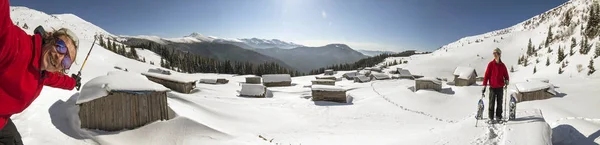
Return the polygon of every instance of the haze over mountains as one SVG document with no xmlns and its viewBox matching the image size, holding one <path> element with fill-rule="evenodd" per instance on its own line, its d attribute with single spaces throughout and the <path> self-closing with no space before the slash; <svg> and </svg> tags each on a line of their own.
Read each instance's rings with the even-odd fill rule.
<svg viewBox="0 0 600 145">
<path fill-rule="evenodd" d="M 121 36 L 122 39 L 126 40 L 127 44 L 135 44 L 153 42 L 173 48 L 190 52 L 207 57 L 224 60 L 247 61 L 253 63 L 275 62 L 280 64 L 285 67 L 294 69 L 303 72 L 307 72 L 311 70 L 336 64 L 347 63 L 352 63 L 368 56 L 355 50 L 344 44 L 334 44 L 318 47 L 311 47 L 305 46 L 291 42 L 287 42 L 276 39 L 269 40 L 256 38 L 242 39 L 227 39 L 207 36 L 197 33 L 193 33 L 189 35 L 181 38 L 162 38 L 154 36 Z M 370 52 L 371 55 L 379 52 Z"/>
</svg>

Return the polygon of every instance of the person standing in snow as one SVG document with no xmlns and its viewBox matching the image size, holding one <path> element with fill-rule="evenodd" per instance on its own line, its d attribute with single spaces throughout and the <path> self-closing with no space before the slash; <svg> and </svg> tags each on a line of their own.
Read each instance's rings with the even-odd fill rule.
<svg viewBox="0 0 600 145">
<path fill-rule="evenodd" d="M 42 27 L 36 28 L 34 35 L 29 35 L 19 27 L 13 24 L 9 12 L 9 4 L 8 0 L 0 0 L 0 106 L 0 145 L 22 145 L 21 137 L 15 125 L 10 118 L 14 114 L 20 113 L 28 107 L 39 95 L 43 87 L 46 86 L 68 90 L 72 90 L 77 86 L 81 86 L 80 77 L 74 74 L 70 77 L 65 74 L 66 70 L 69 69 L 76 57 L 78 40 L 74 33 L 67 29 L 63 28 L 47 34 Z"/>
<path fill-rule="evenodd" d="M 494 60 L 489 62 L 486 70 L 484 75 L 483 84 L 484 88 L 482 90 L 482 94 L 484 94 L 489 80 L 490 87 L 488 115 L 490 120 L 494 120 L 494 112 L 495 114 L 495 119 L 500 120 L 502 119 L 502 108 L 503 92 L 503 88 L 505 89 L 508 84 L 509 78 L 507 69 L 505 65 L 501 60 L 501 49 L 497 48 L 493 50 Z"/>
</svg>

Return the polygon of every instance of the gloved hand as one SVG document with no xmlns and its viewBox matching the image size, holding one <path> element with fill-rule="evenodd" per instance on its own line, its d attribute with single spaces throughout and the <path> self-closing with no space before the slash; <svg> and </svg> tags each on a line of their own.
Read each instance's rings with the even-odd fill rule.
<svg viewBox="0 0 600 145">
<path fill-rule="evenodd" d="M 73 74 L 72 73 L 71 78 L 75 79 L 76 83 L 76 88 L 79 92 L 81 85 L 81 77 L 79 75 Z"/>
<path fill-rule="evenodd" d="M 486 88 L 487 87 L 483 87 L 482 92 L 482 94 L 485 94 Z"/>
</svg>

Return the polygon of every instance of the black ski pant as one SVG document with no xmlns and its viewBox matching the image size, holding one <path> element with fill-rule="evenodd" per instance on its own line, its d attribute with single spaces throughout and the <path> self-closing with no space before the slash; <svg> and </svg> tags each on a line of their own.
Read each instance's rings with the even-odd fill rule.
<svg viewBox="0 0 600 145">
<path fill-rule="evenodd" d="M 23 145 L 21 138 L 21 136 L 17 129 L 15 125 L 10 118 L 7 123 L 0 131 L 0 145 Z"/>
<path fill-rule="evenodd" d="M 503 88 L 490 88 L 489 100 L 489 104 L 488 113 L 490 120 L 494 120 L 494 113 L 497 120 L 501 120 L 502 118 L 503 97 Z"/>
</svg>

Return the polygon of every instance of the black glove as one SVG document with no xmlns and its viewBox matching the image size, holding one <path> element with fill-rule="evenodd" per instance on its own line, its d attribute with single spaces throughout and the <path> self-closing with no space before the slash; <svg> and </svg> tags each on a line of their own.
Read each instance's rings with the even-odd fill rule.
<svg viewBox="0 0 600 145">
<path fill-rule="evenodd" d="M 81 77 L 79 75 L 73 74 L 71 76 L 74 80 L 75 78 L 76 84 L 76 88 L 79 92 L 81 85 Z"/>
<path fill-rule="evenodd" d="M 482 94 L 485 94 L 486 88 L 485 86 L 482 90 Z"/>
</svg>

